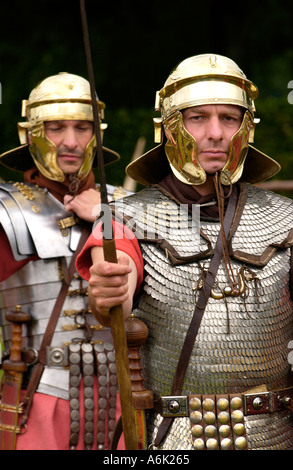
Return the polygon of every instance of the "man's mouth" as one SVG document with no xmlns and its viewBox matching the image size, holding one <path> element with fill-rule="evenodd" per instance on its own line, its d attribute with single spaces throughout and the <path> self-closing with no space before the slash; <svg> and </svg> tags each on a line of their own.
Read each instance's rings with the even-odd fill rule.
<svg viewBox="0 0 293 470">
<path fill-rule="evenodd" d="M 81 157 L 78 155 L 66 153 L 64 153 L 57 156 L 63 160 L 70 161 L 76 161 L 80 159 Z"/>
<path fill-rule="evenodd" d="M 217 149 L 208 149 L 201 152 L 199 152 L 207 156 L 216 157 L 222 157 L 227 155 L 227 152 L 223 150 Z"/>
</svg>

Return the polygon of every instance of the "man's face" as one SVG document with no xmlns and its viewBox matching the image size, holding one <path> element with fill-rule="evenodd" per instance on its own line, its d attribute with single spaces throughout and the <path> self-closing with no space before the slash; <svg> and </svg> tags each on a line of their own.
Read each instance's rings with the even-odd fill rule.
<svg viewBox="0 0 293 470">
<path fill-rule="evenodd" d="M 84 160 L 85 150 L 87 145 L 93 136 L 93 125 L 91 121 L 75 120 L 61 120 L 59 121 L 51 121 L 45 122 L 45 130 L 47 137 L 57 146 L 57 163 L 64 174 L 70 174 L 78 172 Z"/>
<path fill-rule="evenodd" d="M 203 105 L 185 109 L 182 113 L 184 125 L 186 129 L 195 139 L 197 143 L 197 156 L 200 164 L 207 174 L 213 174 L 223 168 L 228 158 L 231 139 L 238 130 L 242 122 L 243 116 L 243 112 L 240 107 L 233 105 L 228 105 L 221 104 L 217 105 Z"/>
</svg>

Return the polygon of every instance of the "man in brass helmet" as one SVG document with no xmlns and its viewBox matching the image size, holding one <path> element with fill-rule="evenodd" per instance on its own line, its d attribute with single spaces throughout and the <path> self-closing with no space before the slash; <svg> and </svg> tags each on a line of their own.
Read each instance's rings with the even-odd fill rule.
<svg viewBox="0 0 293 470">
<path fill-rule="evenodd" d="M 87 283 L 78 276 L 74 268 L 74 256 L 80 248 L 79 244 L 89 236 L 100 202 L 100 196 L 93 172 L 96 161 L 96 142 L 93 126 L 93 116 L 89 82 L 82 77 L 68 73 L 61 73 L 45 79 L 32 90 L 28 100 L 23 101 L 23 115 L 27 120 L 18 124 L 21 146 L 1 155 L 0 163 L 12 169 L 23 173 L 23 182 L 1 183 L 0 190 L 1 251 L 2 255 L 0 287 L 1 295 L 1 323 L 6 353 L 8 354 L 11 340 L 11 324 L 6 317 L 6 313 L 20 308 L 30 314 L 30 321 L 23 328 L 22 357 L 26 364 L 21 399 L 23 406 L 18 409 L 18 404 L 12 401 L 12 411 L 19 413 L 20 428 L 7 425 L 8 404 L 4 399 L 11 400 L 10 394 L 4 395 L 0 410 L 0 448 L 5 449 L 12 448 L 12 435 L 18 434 L 16 449 L 65 450 L 71 448 L 106 448 L 115 424 L 116 391 L 112 339 L 109 329 L 102 327 L 89 312 L 87 297 Z M 105 402 L 97 404 L 93 390 L 97 388 L 97 354 L 102 354 L 104 359 L 103 385 L 99 388 Z M 103 147 L 105 164 L 116 161 L 120 156 L 115 152 Z M 101 125 L 101 137 L 107 126 L 103 121 L 105 104 L 97 99 Z M 5 370 L 3 377 L 4 386 L 7 394 L 7 374 Z M 109 186 L 108 191 L 111 198 L 116 188 Z M 55 314 L 56 324 L 51 326 L 50 320 Z M 80 406 L 84 394 L 84 412 Z M 78 386 L 83 375 L 83 388 Z M 65 299 L 60 296 L 65 291 Z"/>
<path fill-rule="evenodd" d="M 90 304 L 95 317 L 107 325 L 110 307 L 122 303 L 125 318 L 132 312 L 148 325 L 149 336 L 141 354 L 148 388 L 154 392 L 154 409 L 148 412 L 148 435 L 150 448 L 187 450 L 280 449 L 293 449 L 292 374 L 287 358 L 289 341 L 293 339 L 291 275 L 293 212 L 293 201 L 253 185 L 274 176 L 281 169 L 276 162 L 252 146 L 256 122 L 254 101 L 259 91 L 233 61 L 220 55 L 204 54 L 186 59 L 173 70 L 162 89 L 157 93 L 156 108 L 162 115 L 155 119 L 156 138 L 159 145 L 129 165 L 126 170 L 130 176 L 147 187 L 138 193 L 118 201 L 115 205 L 115 229 L 119 264 L 104 263 L 101 254 L 100 225 L 97 225 L 77 261 L 78 272 L 89 281 Z"/>
</svg>

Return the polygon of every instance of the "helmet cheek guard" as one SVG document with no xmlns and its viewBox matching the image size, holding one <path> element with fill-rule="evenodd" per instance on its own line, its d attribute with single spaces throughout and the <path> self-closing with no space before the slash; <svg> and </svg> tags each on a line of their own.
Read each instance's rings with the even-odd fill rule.
<svg viewBox="0 0 293 470">
<path fill-rule="evenodd" d="M 183 123 L 182 113 L 177 111 L 166 120 L 163 124 L 167 141 L 165 145 L 165 151 L 171 168 L 177 178 L 181 181 L 191 185 L 198 185 L 204 183 L 206 179 L 206 174 L 199 162 L 197 156 L 197 146 L 196 141 L 190 133 L 186 129 Z"/>
<path fill-rule="evenodd" d="M 255 123 L 249 111 L 246 111 L 243 118 L 242 123 L 238 131 L 234 135 L 231 140 L 229 154 L 227 161 L 222 170 L 220 174 L 220 180 L 222 184 L 227 185 L 232 184 L 236 182 L 241 178 L 243 171 L 245 161 L 249 148 L 249 143 L 253 142 L 253 138 Z"/>
<path fill-rule="evenodd" d="M 65 180 L 65 176 L 59 167 L 57 163 L 57 148 L 55 144 L 46 136 L 44 123 L 41 122 L 28 129 L 28 133 L 29 149 L 32 156 L 35 164 L 39 171 L 46 177 L 50 179 L 55 181 L 62 182 Z"/>
<path fill-rule="evenodd" d="M 197 157 L 197 145 L 196 140 L 185 128 L 183 121 L 182 113 L 177 111 L 164 121 L 163 125 L 167 141 L 165 145 L 165 151 L 171 168 L 173 172 L 178 179 L 186 184 L 193 185 L 199 185 L 204 183 L 207 177 L 206 173 L 200 164 Z M 239 129 L 234 135 L 231 140 L 229 153 L 227 161 L 220 174 L 220 180 L 225 186 L 238 181 L 242 174 L 245 161 L 249 146 L 248 146 L 251 141 L 250 134 L 254 127 L 254 121 L 249 111 L 246 111 Z"/>
</svg>

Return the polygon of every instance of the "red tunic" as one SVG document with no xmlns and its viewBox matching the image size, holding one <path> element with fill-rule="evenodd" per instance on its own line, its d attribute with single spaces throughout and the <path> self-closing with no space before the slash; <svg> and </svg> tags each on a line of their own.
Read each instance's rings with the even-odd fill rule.
<svg viewBox="0 0 293 470">
<path fill-rule="evenodd" d="M 68 401 L 60 398 L 39 393 L 35 393 L 33 403 L 27 424 L 27 431 L 17 437 L 17 450 L 70 450 L 69 446 L 70 434 L 70 409 Z M 80 389 L 80 428 L 82 432 L 84 428 L 83 386 Z M 80 432 L 79 440 L 75 450 L 84 450 L 83 435 L 85 433 Z M 98 394 L 97 378 L 95 378 L 94 394 L 95 408 L 97 410 Z M 118 396 L 116 407 L 116 421 L 121 414 L 120 400 Z M 123 434 L 116 449 L 121 450 L 125 449 Z M 97 430 L 97 413 L 95 413 L 94 421 L 95 425 L 93 429 Z M 96 437 L 96 431 L 94 443 L 92 449 L 97 450 Z M 109 448 L 109 442 L 105 448 Z"/>
</svg>

